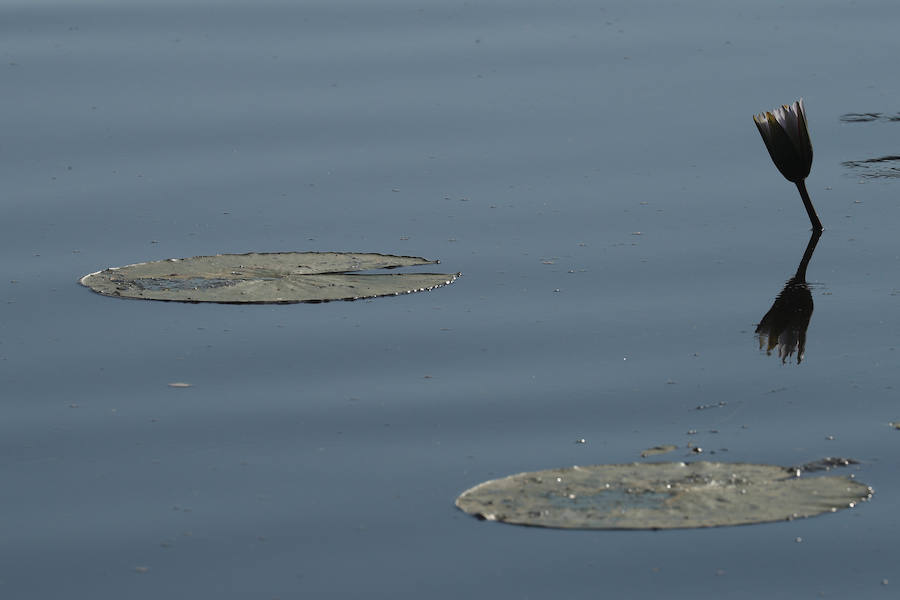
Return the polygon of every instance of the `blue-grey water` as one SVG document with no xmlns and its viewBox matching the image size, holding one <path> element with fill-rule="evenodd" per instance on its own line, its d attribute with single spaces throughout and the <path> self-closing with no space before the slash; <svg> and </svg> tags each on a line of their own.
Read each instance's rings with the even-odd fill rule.
<svg viewBox="0 0 900 600">
<path fill-rule="evenodd" d="M 894 597 L 900 582 L 900 467 L 897 388 L 900 382 L 900 180 L 841 163 L 900 155 L 900 123 L 887 119 L 853 122 L 843 114 L 900 112 L 896 2 L 529 1 L 367 2 L 361 0 L 133 2 L 4 0 L 0 13 L 0 597 L 13 599 L 80 598 L 731 598 Z M 861 461 L 849 471 L 876 490 L 871 503 L 814 519 L 734 528 L 656 532 L 598 532 L 541 530 L 477 521 L 454 508 L 455 496 L 483 480 L 523 471 L 579 464 L 632 462 L 648 447 L 672 443 L 680 448 L 660 459 L 693 460 L 689 442 L 705 449 L 699 458 L 792 465 L 832 455 Z M 77 285 L 80 276 L 109 266 L 214 253 L 285 250 L 365 251 L 423 256 L 464 277 L 442 290 L 370 301 L 278 306 L 191 305 L 109 299 Z M 816 156 L 808 187 L 826 228 L 807 271 L 815 305 L 802 364 L 761 353 L 753 331 L 803 256 L 810 226 L 796 190 L 773 167 L 750 115 L 804 97 Z"/>
</svg>

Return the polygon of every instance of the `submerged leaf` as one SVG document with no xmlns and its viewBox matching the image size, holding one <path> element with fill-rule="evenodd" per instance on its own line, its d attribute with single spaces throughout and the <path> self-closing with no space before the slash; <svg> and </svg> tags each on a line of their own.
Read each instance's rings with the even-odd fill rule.
<svg viewBox="0 0 900 600">
<path fill-rule="evenodd" d="M 778 466 L 736 463 L 693 462 L 668 463 L 640 463 L 567 468 L 523 473 L 483 483 L 461 494 L 455 503 L 461 510 L 483 519 L 522 525 L 577 529 L 657 529 L 710 527 L 768 522 L 812 516 L 852 506 L 871 497 L 872 489 L 847 477 L 797 477 L 797 471 Z"/>
<path fill-rule="evenodd" d="M 79 282 L 100 294 L 117 297 L 166 301 L 233 303 L 287 303 L 350 300 L 425 291 L 453 283 L 461 274 L 406 273 L 388 274 L 347 274 L 350 272 L 432 264 L 439 262 L 422 258 L 365 253 L 300 252 L 229 254 L 157 261 L 111 268 L 84 276 Z"/>
</svg>

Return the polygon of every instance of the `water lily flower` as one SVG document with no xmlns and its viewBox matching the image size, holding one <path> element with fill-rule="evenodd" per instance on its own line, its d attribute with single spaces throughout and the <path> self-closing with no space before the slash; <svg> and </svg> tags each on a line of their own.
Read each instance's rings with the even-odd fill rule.
<svg viewBox="0 0 900 600">
<path fill-rule="evenodd" d="M 806 121 L 803 101 L 802 99 L 789 106 L 787 105 L 754 116 L 754 120 L 761 134 L 773 161 L 785 178 L 794 183 L 804 180 L 810 174 L 813 152 Z"/>
<path fill-rule="evenodd" d="M 754 121 L 765 143 L 773 162 L 785 178 L 794 183 L 800 193 L 814 229 L 821 231 L 823 228 L 812 204 L 805 186 L 805 180 L 811 171 L 813 151 L 808 131 L 803 100 L 801 99 L 790 105 L 784 105 L 769 111 L 754 115 Z"/>
</svg>

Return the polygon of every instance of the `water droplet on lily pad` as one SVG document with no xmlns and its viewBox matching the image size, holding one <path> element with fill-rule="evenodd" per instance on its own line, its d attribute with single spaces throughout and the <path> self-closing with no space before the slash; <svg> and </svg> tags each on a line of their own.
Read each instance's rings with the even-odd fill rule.
<svg viewBox="0 0 900 600">
<path fill-rule="evenodd" d="M 872 488 L 844 476 L 796 477 L 796 470 L 774 465 L 710 462 L 639 463 L 566 468 L 524 473 L 485 482 L 461 494 L 455 503 L 461 510 L 482 519 L 522 525 L 574 529 L 658 529 L 711 527 L 769 522 L 807 517 L 849 508 L 871 497 Z"/>
<path fill-rule="evenodd" d="M 114 297 L 181 302 L 254 303 L 289 303 L 360 299 L 430 290 L 453 283 L 461 274 L 409 273 L 357 273 L 362 271 L 434 264 L 438 262 L 418 257 L 397 256 L 367 253 L 299 252 L 228 254 L 156 261 L 111 268 L 84 276 L 79 282 L 98 293 Z"/>
</svg>

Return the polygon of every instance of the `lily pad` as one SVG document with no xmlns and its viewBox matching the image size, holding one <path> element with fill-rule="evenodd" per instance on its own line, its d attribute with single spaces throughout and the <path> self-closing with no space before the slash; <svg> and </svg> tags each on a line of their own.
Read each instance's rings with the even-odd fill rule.
<svg viewBox="0 0 900 600">
<path fill-rule="evenodd" d="M 830 476 L 800 477 L 797 469 L 770 465 L 706 462 L 670 462 L 666 463 L 639 463 L 566 468 L 524 473 L 485 482 L 466 491 L 457 498 L 456 504 L 461 510 L 482 519 L 522 525 L 572 529 L 658 529 L 711 527 L 769 522 L 807 517 L 851 507 L 871 497 L 872 488 L 847 477 Z"/>
<path fill-rule="evenodd" d="M 364 274 L 357 271 L 435 264 L 439 262 L 417 257 L 396 256 L 368 253 L 299 252 L 226 254 L 148 262 L 106 269 L 84 276 L 79 282 L 100 294 L 114 297 L 164 301 L 232 303 L 290 303 L 361 299 L 431 290 L 452 283 L 461 274 L 403 273 Z"/>
</svg>

